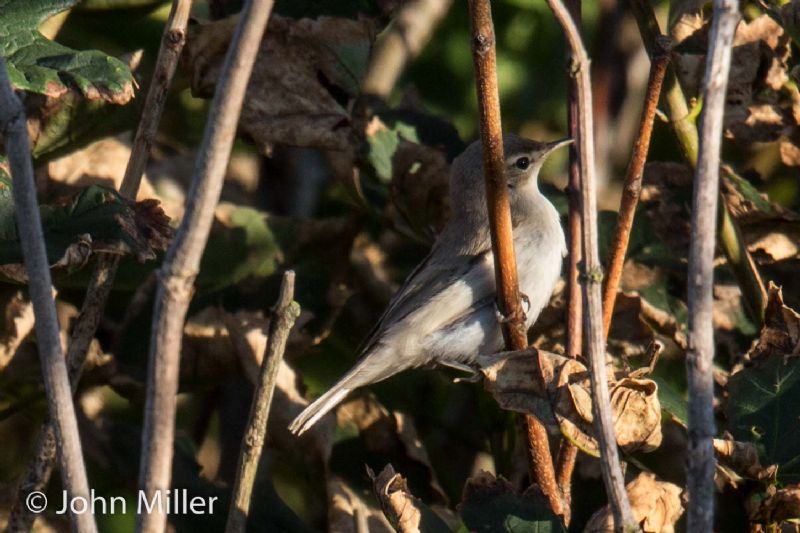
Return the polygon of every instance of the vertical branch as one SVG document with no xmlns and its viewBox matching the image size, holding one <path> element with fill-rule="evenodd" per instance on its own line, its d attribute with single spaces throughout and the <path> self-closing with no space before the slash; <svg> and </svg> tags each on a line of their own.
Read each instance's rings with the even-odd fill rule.
<svg viewBox="0 0 800 533">
<path fill-rule="evenodd" d="M 191 0 L 174 0 L 162 37 L 156 64 L 121 187 L 121 194 L 130 199 L 135 199 L 158 127 L 170 85 L 185 41 L 187 24 L 192 4 Z M 86 296 L 70 337 L 67 353 L 67 364 L 72 393 L 76 391 L 89 344 L 95 334 L 112 287 L 119 263 L 119 256 L 103 254 L 99 257 L 88 286 Z M 42 428 L 36 442 L 33 456 L 21 481 L 13 508 L 9 517 L 8 528 L 9 533 L 29 531 L 35 518 L 25 504 L 25 500 L 32 491 L 41 491 L 45 489 L 52 473 L 56 453 L 54 428 L 49 420 Z"/>
<path fill-rule="evenodd" d="M 67 369 L 60 342 L 58 322 L 52 288 L 52 282 L 36 195 L 34 177 L 25 115 L 22 104 L 13 91 L 7 73 L 5 59 L 0 55 L 0 133 L 3 137 L 13 183 L 13 195 L 17 224 L 28 280 L 29 292 L 35 314 L 35 328 L 50 416 L 54 423 L 56 441 L 58 445 L 63 483 L 69 496 L 89 498 L 90 494 Z M 71 514 L 74 530 L 82 532 L 96 532 L 97 528 L 92 513 Z"/>
<path fill-rule="evenodd" d="M 715 461 L 712 440 L 715 433 L 713 406 L 714 383 L 712 374 L 714 350 L 712 310 L 713 298 L 713 265 L 719 191 L 719 171 L 725 101 L 734 35 L 739 20 L 738 0 L 713 0 L 713 13 L 704 81 L 699 150 L 694 183 L 688 274 L 688 340 L 687 365 L 689 396 L 688 435 L 688 531 L 709 531 L 713 530 Z"/>
<path fill-rule="evenodd" d="M 587 355 L 591 363 L 591 376 L 594 428 L 600 448 L 602 472 L 617 530 L 638 530 L 626 491 L 617 448 L 613 425 L 605 357 L 605 345 L 602 326 L 601 282 L 602 270 L 599 259 L 594 158 L 594 148 L 589 60 L 578 30 L 561 0 L 548 0 L 551 9 L 562 27 L 575 60 L 574 72 L 578 91 L 578 144 L 580 160 L 582 203 L 582 242 L 585 273 L 583 282 L 584 320 Z"/>
<path fill-rule="evenodd" d="M 226 526 L 225 533 L 243 533 L 246 528 L 253 488 L 266 434 L 270 405 L 290 331 L 300 313 L 300 306 L 293 301 L 294 293 L 295 275 L 294 271 L 287 271 L 283 277 L 279 298 L 273 310 L 269 328 L 267 346 L 263 357 L 259 379 L 252 402 L 247 427 L 244 433 L 237 471 L 237 475 Z"/>
<path fill-rule="evenodd" d="M 625 176 L 621 204 L 619 209 L 617 226 L 612 245 L 608 271 L 603 294 L 603 326 L 604 338 L 608 337 L 612 317 L 635 213 L 641 191 L 643 172 L 649 149 L 655 115 L 666 70 L 669 60 L 669 39 L 665 37 L 659 39 L 652 60 L 645 97 L 645 102 L 633 151 Z"/>
<path fill-rule="evenodd" d="M 495 266 L 498 306 L 506 319 L 503 332 L 509 349 L 518 350 L 527 348 L 527 334 L 519 291 L 512 232 L 512 226 L 506 180 L 496 67 L 495 39 L 489 0 L 470 0 L 469 5 L 472 33 L 472 44 L 479 109 L 482 152 L 490 230 Z M 547 432 L 543 424 L 534 417 L 525 416 L 526 423 L 531 480 L 537 483 L 548 499 L 555 514 L 564 515 L 563 500 L 556 482 L 555 473 Z"/>
<path fill-rule="evenodd" d="M 569 207 L 568 216 L 568 250 L 567 282 L 566 353 L 568 357 L 577 358 L 582 350 L 582 299 L 579 275 L 579 267 L 581 260 L 581 199 L 580 170 L 577 145 L 573 142 L 569 147 L 569 160 L 567 194 Z M 557 460 L 557 481 L 565 501 L 565 508 L 569 510 L 571 501 L 571 481 L 577 455 L 577 447 L 566 439 L 562 439 Z M 568 65 L 567 86 L 568 108 L 567 118 L 570 138 L 576 139 L 578 135 L 578 92 L 575 79 L 571 72 L 575 58 L 569 47 L 567 53 Z M 582 17 L 581 12 L 581 0 L 567 0 L 567 6 L 576 25 L 580 25 Z M 568 510 L 564 520 L 567 525 L 571 522 Z"/>
<path fill-rule="evenodd" d="M 139 477 L 140 489 L 148 501 L 158 494 L 163 498 L 170 487 L 180 352 L 183 326 L 199 265 L 213 220 L 214 210 L 219 200 L 245 94 L 252 70 L 273 5 L 273 0 L 248 0 L 244 6 L 224 62 L 198 156 L 183 218 L 159 273 L 159 280 L 154 309 L 149 361 L 142 452 Z M 157 512 L 137 516 L 137 531 L 150 533 L 164 531 L 166 516 L 160 508 Z"/>
</svg>

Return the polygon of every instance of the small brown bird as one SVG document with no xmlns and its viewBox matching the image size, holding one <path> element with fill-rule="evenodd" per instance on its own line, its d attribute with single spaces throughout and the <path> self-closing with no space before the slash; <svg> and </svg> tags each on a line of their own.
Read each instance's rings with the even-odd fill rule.
<svg viewBox="0 0 800 533">
<path fill-rule="evenodd" d="M 329 390 L 305 409 L 290 425 L 291 432 L 301 434 L 344 399 L 354 389 L 383 380 L 403 370 L 435 363 L 448 366 L 463 367 L 475 362 L 478 355 L 495 353 L 503 348 L 503 339 L 495 302 L 496 296 L 494 266 L 489 229 L 480 141 L 475 141 L 452 164 L 450 180 L 451 216 L 428 256 L 413 270 L 392 300 L 370 334 L 358 362 Z M 538 175 L 543 162 L 555 149 L 570 143 L 570 139 L 544 143 L 506 133 L 504 137 L 504 152 L 520 291 L 527 296 L 526 326 L 530 327 L 548 302 L 559 277 L 566 248 L 564 235 L 556 208 L 539 192 Z"/>
</svg>

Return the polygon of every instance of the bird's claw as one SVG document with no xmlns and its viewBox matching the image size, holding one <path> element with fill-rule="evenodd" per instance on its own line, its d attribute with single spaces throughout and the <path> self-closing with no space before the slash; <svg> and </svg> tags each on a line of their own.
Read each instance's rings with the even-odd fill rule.
<svg viewBox="0 0 800 533">
<path fill-rule="evenodd" d="M 471 383 L 475 383 L 480 381 L 482 377 L 476 367 L 461 363 L 449 361 L 439 361 L 440 364 L 468 374 L 467 377 L 454 378 L 453 382 L 456 383 L 464 382 Z"/>
<path fill-rule="evenodd" d="M 530 310 L 531 307 L 530 300 L 526 294 L 522 293 L 521 292 L 520 296 L 522 304 L 525 308 L 522 312 L 522 322 L 525 322 L 527 319 L 527 314 Z M 515 318 L 512 316 L 508 316 L 504 315 L 495 302 L 495 314 L 497 321 L 501 324 L 505 324 L 511 322 Z"/>
</svg>

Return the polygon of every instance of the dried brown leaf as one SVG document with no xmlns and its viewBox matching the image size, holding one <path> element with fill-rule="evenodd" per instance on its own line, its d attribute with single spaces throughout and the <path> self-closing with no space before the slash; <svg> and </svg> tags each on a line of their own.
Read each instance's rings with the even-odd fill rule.
<svg viewBox="0 0 800 533">
<path fill-rule="evenodd" d="M 582 450 L 594 456 L 599 454 L 598 444 L 593 435 L 593 414 L 588 369 L 577 360 L 533 348 L 517 352 L 510 352 L 479 358 L 485 386 L 503 408 L 536 415 L 551 428 L 557 424 L 562 434 Z M 648 379 L 624 378 L 611 383 L 612 411 L 617 442 L 626 452 L 639 451 L 647 452 L 655 449 L 661 444 L 661 412 L 656 383 Z M 538 374 L 540 367 L 545 383 L 545 392 L 540 389 Z"/>
<path fill-rule="evenodd" d="M 748 360 L 754 362 L 760 359 L 775 356 L 789 357 L 800 355 L 800 314 L 784 304 L 781 288 L 770 282 L 768 289 L 768 299 L 765 314 L 765 323 L 762 329 L 758 340 L 746 356 Z"/>
<path fill-rule="evenodd" d="M 265 153 L 273 143 L 343 150 L 350 144 L 351 131 L 349 101 L 357 92 L 359 80 L 350 56 L 369 49 L 374 39 L 374 22 L 369 18 L 352 19 L 325 17 L 314 19 L 293 19 L 273 14 L 261 46 L 251 78 L 239 125 L 244 132 L 251 136 Z M 185 49 L 186 64 L 191 73 L 192 88 L 195 94 L 208 97 L 213 93 L 224 56 L 233 33 L 238 16 L 202 25 L 191 34 Z"/>
<path fill-rule="evenodd" d="M 671 483 L 658 481 L 653 473 L 642 472 L 634 480 L 627 484 L 626 488 L 634 516 L 644 533 L 670 533 L 674 532 L 674 526 L 683 513 L 684 509 L 681 500 L 681 488 Z M 584 529 L 585 533 L 610 533 L 615 532 L 613 516 L 609 505 L 594 514 Z"/>
<path fill-rule="evenodd" d="M 800 485 L 791 485 L 786 487 L 776 490 L 770 495 L 751 508 L 749 513 L 751 521 L 759 523 L 783 525 L 780 522 L 800 517 Z"/>
<path fill-rule="evenodd" d="M 423 517 L 419 500 L 410 493 L 405 479 L 400 474 L 396 473 L 391 465 L 387 465 L 376 477 L 373 472 L 368 471 L 373 482 L 373 489 L 383 509 L 384 513 L 395 526 L 396 531 L 403 533 L 418 533 L 422 531 L 422 521 Z"/>
<path fill-rule="evenodd" d="M 747 442 L 741 442 L 735 441 L 731 438 L 714 439 L 713 444 L 715 452 L 720 461 L 730 468 L 737 474 L 742 477 L 759 480 L 765 480 L 774 479 L 777 469 L 777 465 L 772 465 L 766 468 L 761 465 L 759 458 L 758 451 L 754 444 Z"/>
</svg>

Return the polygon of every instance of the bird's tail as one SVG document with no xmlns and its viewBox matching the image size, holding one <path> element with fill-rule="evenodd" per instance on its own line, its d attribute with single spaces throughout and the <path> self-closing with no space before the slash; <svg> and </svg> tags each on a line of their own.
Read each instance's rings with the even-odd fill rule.
<svg viewBox="0 0 800 533">
<path fill-rule="evenodd" d="M 344 380 L 340 380 L 338 383 L 303 410 L 294 420 L 290 425 L 289 430 L 298 436 L 302 434 L 317 422 L 322 417 L 339 404 L 352 389 L 345 387 Z"/>
<path fill-rule="evenodd" d="M 361 358 L 361 360 L 326 392 L 302 411 L 289 426 L 289 430 L 296 435 L 300 435 L 306 431 L 321 418 L 335 407 L 353 390 L 365 385 L 381 381 L 395 374 L 405 367 L 397 364 L 398 359 L 392 349 L 378 349 Z"/>
</svg>

